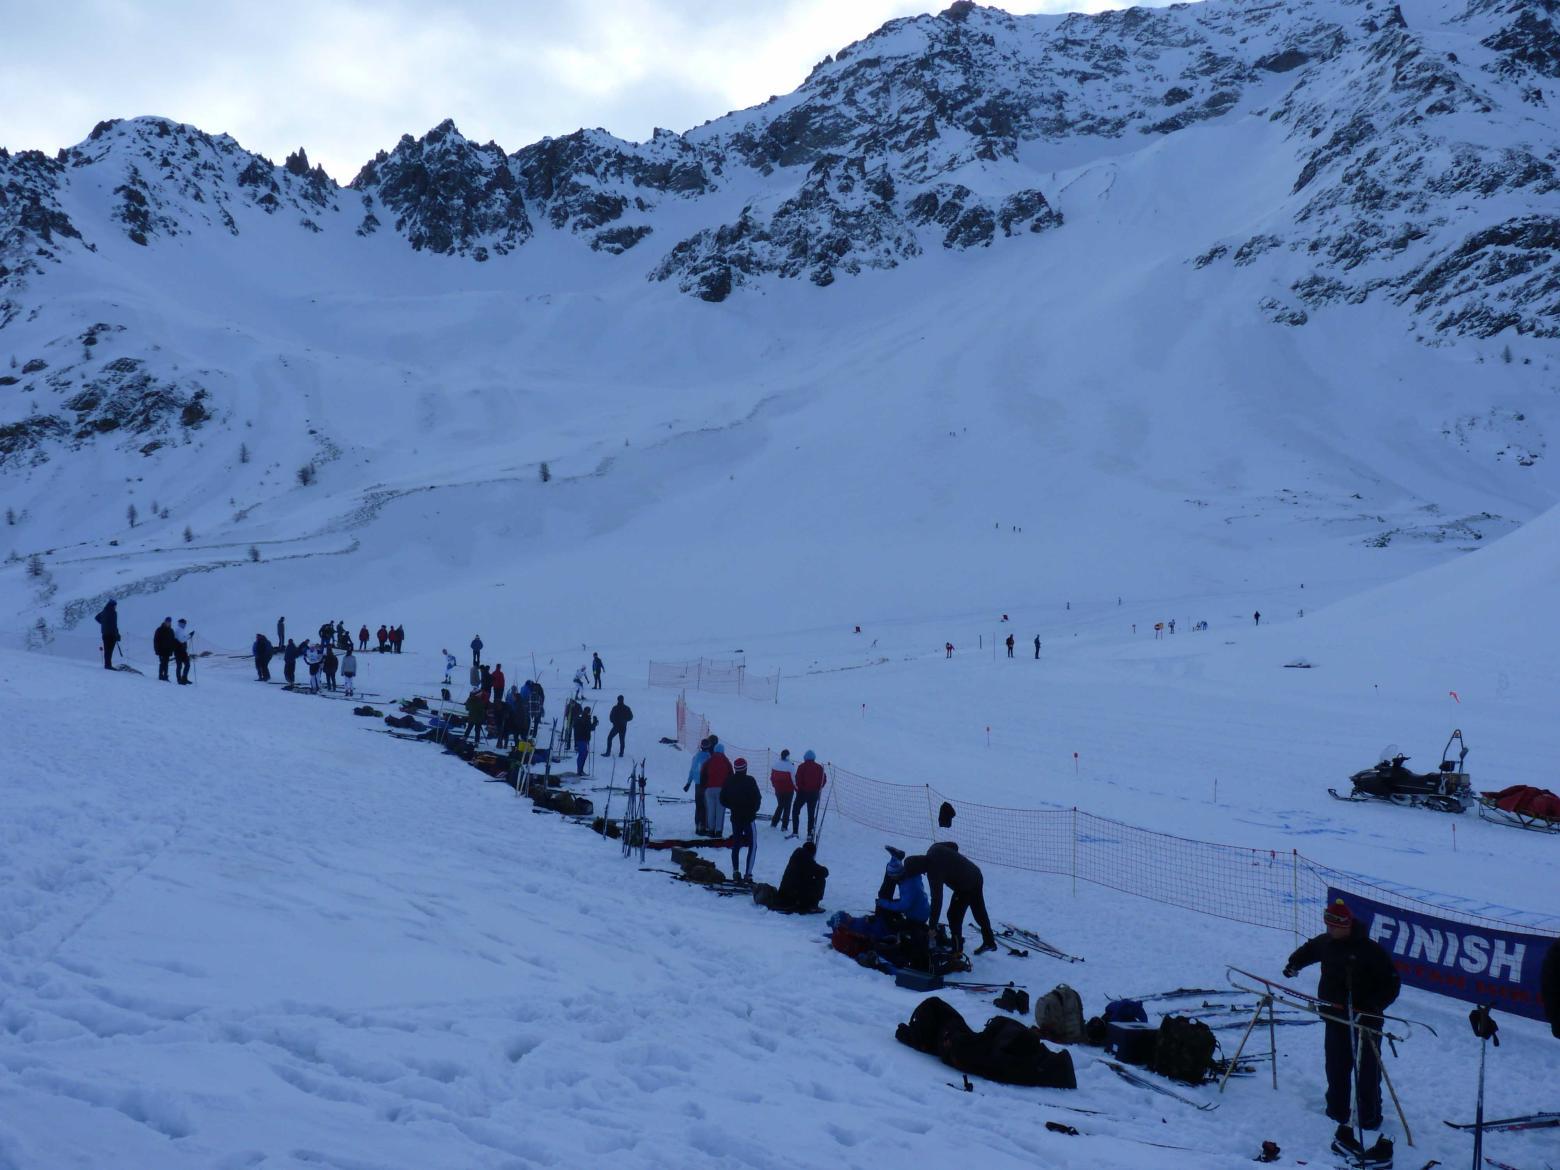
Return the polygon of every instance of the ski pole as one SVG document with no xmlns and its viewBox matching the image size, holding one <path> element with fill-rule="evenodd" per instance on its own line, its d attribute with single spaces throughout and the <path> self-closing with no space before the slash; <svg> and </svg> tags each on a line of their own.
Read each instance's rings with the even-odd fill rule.
<svg viewBox="0 0 1560 1170">
<path fill-rule="evenodd" d="M 1482 1144 L 1484 1120 L 1485 1076 L 1486 1054 L 1489 1040 L 1493 1038 L 1498 1048 L 1499 1043 L 1497 1026 L 1490 1015 L 1491 1005 L 1474 1008 L 1469 1015 L 1470 1024 L 1474 1032 L 1481 1040 L 1473 1153 L 1473 1165 L 1476 1169 L 1482 1165 Z"/>
</svg>

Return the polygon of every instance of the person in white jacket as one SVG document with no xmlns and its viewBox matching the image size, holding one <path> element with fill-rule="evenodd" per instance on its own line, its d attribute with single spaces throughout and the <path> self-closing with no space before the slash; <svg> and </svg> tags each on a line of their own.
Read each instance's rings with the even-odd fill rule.
<svg viewBox="0 0 1560 1170">
<path fill-rule="evenodd" d="M 174 627 L 174 654 L 176 662 L 176 680 L 179 685 L 191 685 L 190 673 L 191 667 L 191 659 L 189 645 L 194 635 L 194 631 L 188 627 L 187 620 L 180 618 Z"/>
<path fill-rule="evenodd" d="M 771 819 L 771 827 L 780 827 L 788 834 L 791 830 L 790 824 L 795 788 L 795 764 L 790 757 L 790 752 L 788 748 L 781 752 L 779 757 L 771 763 L 770 782 L 776 797 L 777 805 Z"/>
<path fill-rule="evenodd" d="M 309 673 L 311 693 L 319 693 L 320 689 L 319 676 L 324 657 L 324 651 L 321 643 L 311 643 L 306 647 L 304 655 Z"/>
<path fill-rule="evenodd" d="M 357 662 L 354 652 L 349 647 L 341 661 L 341 671 L 345 686 L 344 695 L 349 698 L 354 696 L 354 683 L 357 672 Z"/>
</svg>

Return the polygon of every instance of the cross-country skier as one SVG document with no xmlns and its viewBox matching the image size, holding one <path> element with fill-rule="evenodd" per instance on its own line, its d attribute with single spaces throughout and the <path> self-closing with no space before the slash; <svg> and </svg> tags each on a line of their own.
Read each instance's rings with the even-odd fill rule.
<svg viewBox="0 0 1560 1170">
<path fill-rule="evenodd" d="M 627 725 L 634 717 L 631 708 L 624 702 L 624 696 L 619 694 L 615 705 L 609 710 L 609 733 L 603 755 L 610 755 L 614 737 L 617 738 L 620 758 L 624 753 L 626 746 L 626 735 Z"/>
<path fill-rule="evenodd" d="M 588 678 L 586 667 L 582 664 L 573 677 L 572 681 L 574 688 L 574 694 L 576 699 L 583 699 L 583 693 L 587 686 Z"/>
<path fill-rule="evenodd" d="M 116 601 L 109 598 L 95 618 L 101 628 L 102 649 L 104 656 L 104 668 L 110 670 L 114 669 L 112 659 L 114 650 L 120 639 Z"/>
<path fill-rule="evenodd" d="M 445 659 L 445 675 L 443 682 L 446 686 L 452 683 L 452 673 L 457 664 L 456 658 L 446 649 L 440 650 Z"/>
<path fill-rule="evenodd" d="M 357 661 L 354 651 L 349 648 L 341 660 L 340 668 L 344 683 L 344 693 L 346 697 L 353 697 L 355 693 L 354 686 L 357 669 Z"/>
<path fill-rule="evenodd" d="M 602 676 L 604 669 L 604 664 L 598 652 L 593 652 L 592 658 L 591 669 L 594 681 L 594 685 L 593 689 L 601 689 Z"/>
<path fill-rule="evenodd" d="M 771 827 L 780 827 L 787 834 L 791 833 L 792 810 L 795 791 L 795 763 L 791 760 L 789 748 L 780 753 L 779 758 L 772 762 L 770 782 L 777 801 L 776 809 L 771 819 Z"/>
<path fill-rule="evenodd" d="M 731 842 L 732 880 L 751 880 L 756 841 L 754 826 L 761 803 L 761 795 L 756 779 L 747 772 L 747 759 L 739 757 L 732 763 L 733 771 L 721 787 L 719 799 L 721 806 L 731 813 L 732 827 Z M 740 850 L 744 845 L 748 849 L 746 867 L 739 867 Z"/>
<path fill-rule="evenodd" d="M 943 841 L 931 845 L 925 854 L 904 858 L 903 871 L 906 876 L 926 875 L 930 886 L 929 927 L 934 930 L 941 910 L 944 885 L 951 891 L 947 919 L 955 950 L 962 952 L 962 923 L 967 910 L 971 913 L 982 934 L 982 943 L 973 953 L 977 955 L 996 950 L 996 943 L 983 895 L 983 874 L 979 867 L 960 853 L 955 843 Z"/>
<path fill-rule="evenodd" d="M 1370 937 L 1342 899 L 1336 899 L 1322 914 L 1326 932 L 1305 942 L 1289 956 L 1283 974 L 1289 979 L 1314 962 L 1322 965 L 1316 995 L 1330 1005 L 1327 1013 L 1340 1018 L 1325 1021 L 1326 1115 L 1338 1124 L 1333 1147 L 1339 1152 L 1390 1166 L 1392 1142 L 1383 1135 L 1367 1153 L 1350 1123 L 1357 1120 L 1360 1131 L 1378 1130 L 1382 1123 L 1381 1080 L 1377 1035 L 1350 1026 L 1349 1015 L 1360 1028 L 1380 1031 L 1383 1025 L 1381 1013 L 1397 999 L 1401 984 L 1389 953 Z M 1351 1102 L 1351 1079 L 1355 1098 Z"/>
<path fill-rule="evenodd" d="M 803 763 L 796 769 L 796 795 L 793 809 L 792 838 L 799 834 L 802 810 L 806 809 L 808 826 L 807 839 L 813 839 L 815 835 L 815 823 L 816 811 L 822 791 L 827 783 L 827 778 L 823 767 L 817 763 L 815 752 L 810 749 L 804 752 Z"/>
<path fill-rule="evenodd" d="M 193 636 L 193 630 L 188 627 L 187 620 L 180 618 L 175 625 L 173 631 L 176 682 L 180 685 L 191 685 L 190 675 L 191 661 L 189 643 Z"/>
</svg>

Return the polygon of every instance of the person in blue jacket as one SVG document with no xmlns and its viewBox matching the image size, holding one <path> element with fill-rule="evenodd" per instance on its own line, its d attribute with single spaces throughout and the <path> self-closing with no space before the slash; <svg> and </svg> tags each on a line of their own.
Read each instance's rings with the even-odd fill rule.
<svg viewBox="0 0 1560 1170">
<path fill-rule="evenodd" d="M 926 926 L 930 917 L 930 900 L 924 880 L 921 875 L 906 875 L 904 871 L 903 852 L 890 848 L 891 857 L 885 868 L 884 880 L 876 902 L 876 910 L 880 916 L 893 916 Z"/>
<path fill-rule="evenodd" d="M 701 778 L 703 766 L 711 756 L 713 747 L 717 741 L 716 736 L 710 735 L 700 742 L 700 750 L 693 757 L 684 789 L 685 793 L 694 786 L 695 834 L 702 834 L 706 826 L 704 793 Z"/>
</svg>

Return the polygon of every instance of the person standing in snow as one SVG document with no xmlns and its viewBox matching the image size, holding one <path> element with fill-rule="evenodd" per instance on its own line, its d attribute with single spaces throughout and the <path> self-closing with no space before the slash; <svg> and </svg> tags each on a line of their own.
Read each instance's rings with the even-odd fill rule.
<svg viewBox="0 0 1560 1170">
<path fill-rule="evenodd" d="M 173 618 L 167 616 L 154 633 L 153 642 L 153 649 L 159 663 L 158 681 L 169 681 L 168 666 L 170 659 L 174 656 L 176 644 L 173 632 Z"/>
<path fill-rule="evenodd" d="M 284 678 L 287 685 L 292 686 L 296 685 L 296 663 L 302 652 L 293 640 L 289 639 L 286 644 L 283 652 L 284 660 Z"/>
<path fill-rule="evenodd" d="M 112 659 L 115 648 L 120 639 L 118 623 L 117 605 L 115 599 L 108 599 L 104 606 L 94 618 L 101 627 L 102 648 L 104 656 L 104 668 L 108 670 L 114 669 Z"/>
<path fill-rule="evenodd" d="M 771 819 L 771 827 L 780 827 L 789 835 L 791 828 L 792 809 L 795 790 L 795 763 L 791 760 L 789 749 L 784 749 L 777 760 L 772 762 L 770 782 L 777 801 L 776 809 Z"/>
<path fill-rule="evenodd" d="M 303 655 L 309 674 L 310 692 L 317 695 L 320 691 L 320 672 L 323 666 L 324 652 L 319 644 L 306 643 L 303 648 Z"/>
<path fill-rule="evenodd" d="M 336 677 L 339 665 L 339 661 L 332 646 L 326 645 L 322 660 L 322 669 L 325 679 L 326 689 L 333 692 L 337 689 L 336 684 Z"/>
<path fill-rule="evenodd" d="M 609 710 L 609 720 L 610 730 L 603 755 L 610 755 L 614 736 L 618 740 L 619 756 L 623 755 L 626 748 L 626 733 L 627 725 L 634 717 L 631 708 L 624 702 L 624 696 L 619 694 L 615 705 Z"/>
<path fill-rule="evenodd" d="M 1551 1026 L 1552 1034 L 1555 1038 L 1560 1039 L 1560 940 L 1556 940 L 1550 946 L 1541 969 L 1540 980 L 1541 996 L 1547 1018 Z"/>
<path fill-rule="evenodd" d="M 279 617 L 277 620 L 276 632 L 277 632 L 276 646 L 279 650 L 286 646 L 285 629 L 285 617 Z"/>
<path fill-rule="evenodd" d="M 702 770 L 712 753 L 717 738 L 711 735 L 700 741 L 699 750 L 692 759 L 684 789 L 685 793 L 693 786 L 694 794 L 695 835 L 704 835 L 706 826 L 703 777 Z"/>
<path fill-rule="evenodd" d="M 358 634 L 358 651 L 367 653 L 370 634 L 369 628 L 365 624 L 360 627 Z"/>
<path fill-rule="evenodd" d="M 747 759 L 739 757 L 732 763 L 733 771 L 721 787 L 719 800 L 722 808 L 731 812 L 732 828 L 731 841 L 732 879 L 751 881 L 756 842 L 754 827 L 761 803 L 761 795 L 756 779 L 747 772 Z M 739 867 L 740 851 L 744 845 L 747 849 L 747 860 L 745 868 Z"/>
<path fill-rule="evenodd" d="M 796 794 L 791 837 L 799 835 L 802 809 L 806 810 L 808 828 L 807 837 L 810 841 L 815 835 L 815 823 L 816 811 L 822 791 L 828 781 L 823 766 L 817 763 L 815 753 L 810 749 L 804 752 L 803 763 L 797 767 L 795 780 Z"/>
<path fill-rule="evenodd" d="M 929 929 L 935 929 L 941 911 L 944 886 L 952 891 L 949 902 L 947 919 L 956 953 L 963 951 L 962 926 L 966 911 L 971 912 L 982 934 L 982 943 L 973 953 L 978 955 L 996 950 L 996 943 L 983 895 L 983 873 L 977 865 L 960 854 L 955 842 L 939 841 L 930 846 L 925 854 L 904 858 L 903 873 L 907 878 L 925 874 L 930 886 Z"/>
<path fill-rule="evenodd" d="M 404 626 L 398 624 L 392 631 L 392 640 L 394 653 L 401 654 L 405 635 L 404 632 Z"/>
<path fill-rule="evenodd" d="M 457 664 L 456 658 L 446 649 L 442 649 L 441 652 L 444 656 L 445 660 L 445 675 L 443 682 L 446 686 L 452 683 L 452 673 Z"/>
<path fill-rule="evenodd" d="M 346 697 L 350 698 L 355 696 L 354 684 L 357 671 L 357 661 L 353 650 L 349 647 L 341 660 L 341 672 L 344 682 L 344 693 Z"/>
<path fill-rule="evenodd" d="M 594 682 L 594 689 L 601 689 L 602 676 L 604 669 L 604 664 L 598 652 L 593 652 L 591 666 Z"/>
<path fill-rule="evenodd" d="M 173 629 L 174 643 L 174 655 L 176 662 L 176 682 L 180 685 L 191 685 L 190 673 L 191 663 L 189 644 L 195 634 L 188 626 L 186 619 L 180 618 Z"/>
<path fill-rule="evenodd" d="M 583 776 L 590 751 L 591 736 L 599 721 L 591 712 L 590 707 L 581 705 L 572 723 L 572 731 L 577 761 L 577 773 Z"/>
<path fill-rule="evenodd" d="M 1014 658 L 1015 640 L 1014 635 L 1010 633 L 1005 640 L 1006 652 L 1006 656 L 1010 658 Z"/>
<path fill-rule="evenodd" d="M 705 810 L 705 834 L 717 838 L 724 835 L 725 812 L 720 798 L 723 786 L 732 773 L 732 766 L 722 743 L 716 742 L 711 749 L 711 753 L 701 769 L 701 781 L 704 794 Z"/>
<path fill-rule="evenodd" d="M 486 697 L 480 688 L 473 688 L 465 703 L 467 718 L 461 738 L 462 742 L 475 735 L 475 745 L 480 745 L 487 716 L 487 702 Z"/>
<path fill-rule="evenodd" d="M 257 674 L 257 681 L 270 682 L 269 662 L 273 653 L 273 648 L 264 634 L 257 633 L 252 648 Z"/>
<path fill-rule="evenodd" d="M 945 642 L 945 658 L 950 659 L 953 657 L 954 647 L 950 640 L 950 642 Z"/>
<path fill-rule="evenodd" d="M 1358 1156 L 1364 1151 L 1350 1124 L 1356 1119 L 1361 1130 L 1378 1130 L 1382 1123 L 1381 1076 L 1378 1051 L 1369 1033 L 1361 1033 L 1347 1020 L 1350 1011 L 1357 1026 L 1379 1032 L 1383 1026 L 1382 1013 L 1398 998 L 1400 980 L 1389 952 L 1369 937 L 1364 925 L 1356 921 L 1347 904 L 1340 897 L 1324 910 L 1325 932 L 1306 941 L 1288 957 L 1283 976 L 1293 978 L 1311 963 L 1321 963 L 1317 996 L 1331 1006 L 1329 1013 L 1340 1019 L 1324 1021 L 1324 1059 L 1327 1088 L 1325 1096 L 1327 1117 L 1338 1123 L 1333 1148 Z M 1391 1141 L 1382 1136 L 1371 1150 L 1372 1157 L 1385 1154 L 1390 1164 Z"/>
<path fill-rule="evenodd" d="M 575 691 L 575 698 L 582 700 L 584 690 L 586 689 L 588 678 L 586 667 L 582 664 L 573 677 L 572 681 Z"/>
<path fill-rule="evenodd" d="M 530 733 L 533 738 L 540 738 L 541 726 L 545 711 L 545 692 L 538 680 L 529 680 L 530 691 L 527 697 L 528 718 L 530 727 Z"/>
<path fill-rule="evenodd" d="M 1041 648 L 1041 639 L 1037 634 L 1034 639 L 1034 659 L 1039 661 Z"/>
<path fill-rule="evenodd" d="M 1253 618 L 1254 622 L 1254 626 L 1260 626 L 1260 611 L 1254 611 Z"/>
<path fill-rule="evenodd" d="M 500 702 L 506 697 L 506 680 L 502 670 L 502 663 L 496 663 L 489 677 L 488 681 L 492 702 Z"/>
<path fill-rule="evenodd" d="M 479 634 L 471 640 L 470 646 L 472 653 L 472 660 L 473 666 L 480 665 L 480 656 L 483 644 Z"/>
</svg>

